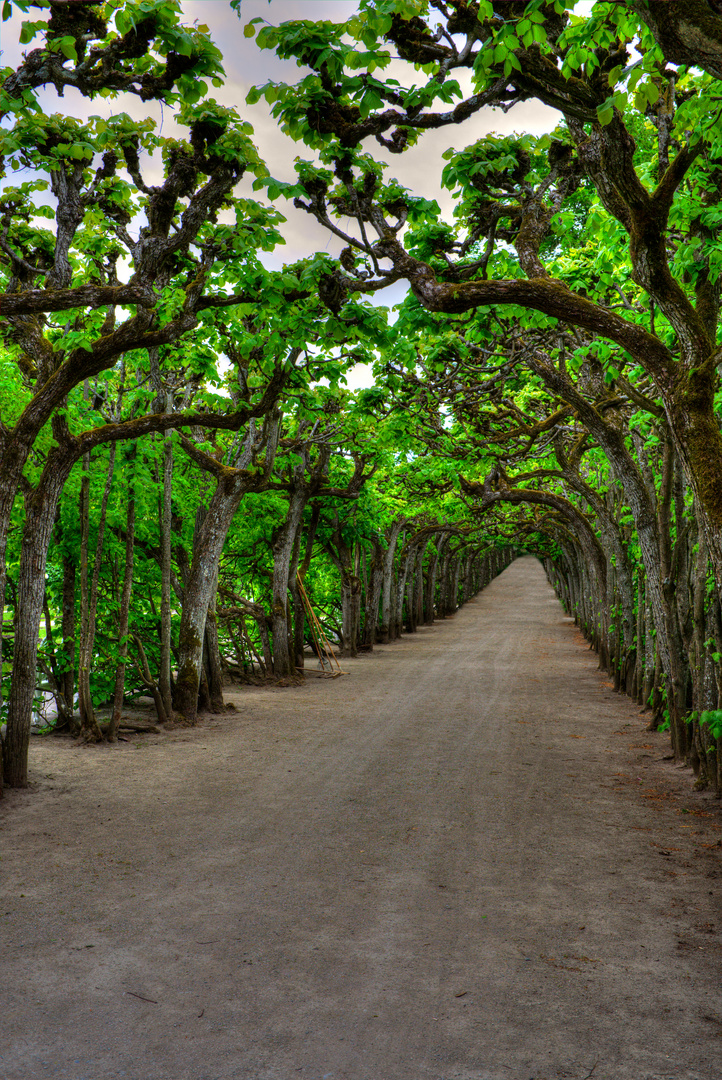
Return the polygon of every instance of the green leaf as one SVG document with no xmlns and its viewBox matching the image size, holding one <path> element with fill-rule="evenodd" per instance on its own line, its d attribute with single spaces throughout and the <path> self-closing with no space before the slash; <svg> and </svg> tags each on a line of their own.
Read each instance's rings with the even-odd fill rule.
<svg viewBox="0 0 722 1080">
<path fill-rule="evenodd" d="M 22 24 L 19 40 L 20 44 L 28 44 L 35 36 L 39 30 L 47 28 L 47 23 L 39 21 L 35 22 L 25 21 Z"/>
<path fill-rule="evenodd" d="M 75 38 L 70 35 L 67 35 L 60 39 L 58 43 L 60 50 L 66 58 L 76 61 L 78 59 L 77 55 Z"/>
<path fill-rule="evenodd" d="M 700 723 L 707 726 L 715 739 L 718 740 L 722 737 L 722 710 L 711 710 L 709 711 L 703 711 L 700 716 Z"/>
<path fill-rule="evenodd" d="M 602 126 L 606 126 L 612 121 L 614 114 L 614 103 L 612 99 L 608 99 L 603 104 L 597 107 L 597 116 L 599 121 Z"/>
<path fill-rule="evenodd" d="M 660 90 L 658 86 L 655 82 L 651 81 L 647 83 L 647 99 L 650 104 L 653 104 L 657 102 L 660 96 Z"/>
</svg>

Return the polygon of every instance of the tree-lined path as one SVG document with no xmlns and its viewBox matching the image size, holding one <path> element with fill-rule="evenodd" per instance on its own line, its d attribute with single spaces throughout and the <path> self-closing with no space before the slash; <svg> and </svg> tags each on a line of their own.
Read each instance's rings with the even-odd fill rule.
<svg viewBox="0 0 722 1080">
<path fill-rule="evenodd" d="M 720 994 L 718 803 L 659 760 L 668 752 L 664 735 L 647 733 L 634 705 L 608 688 L 581 636 L 563 613 L 536 559 L 520 558 L 456 616 L 347 664 L 348 677 L 271 690 L 245 688 L 233 697 L 238 711 L 203 722 L 205 726 L 83 751 L 35 739 L 31 759 L 31 791 L 11 791 L 3 810 L 14 822 L 3 843 L 4 978 L 0 1074 L 7 1080 L 58 1075 L 67 1080 L 289 1080 L 557 1080 L 710 1080 L 719 1076 L 722 1005 Z"/>
</svg>

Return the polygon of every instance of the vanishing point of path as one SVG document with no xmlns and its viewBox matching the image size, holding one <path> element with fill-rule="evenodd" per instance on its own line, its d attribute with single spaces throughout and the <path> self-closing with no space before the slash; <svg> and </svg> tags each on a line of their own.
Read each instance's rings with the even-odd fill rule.
<svg viewBox="0 0 722 1080">
<path fill-rule="evenodd" d="M 519 559 L 458 615 L 348 665 L 349 677 L 272 690 L 248 688 L 231 695 L 238 709 L 201 726 L 91 750 L 34 739 L 32 792 L 9 792 L 4 805 L 0 1078 L 61 1077 L 65 1080 L 432 1080 L 719 1080 L 722 1070 L 719 803 L 691 790 L 690 775 L 665 762 L 667 737 L 648 734 L 635 706 L 611 692 L 577 631 L 564 616 L 536 559 Z"/>
</svg>

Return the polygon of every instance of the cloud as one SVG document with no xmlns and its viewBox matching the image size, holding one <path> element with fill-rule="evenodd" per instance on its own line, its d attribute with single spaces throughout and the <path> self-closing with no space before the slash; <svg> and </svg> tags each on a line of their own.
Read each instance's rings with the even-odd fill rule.
<svg viewBox="0 0 722 1080">
<path fill-rule="evenodd" d="M 295 143 L 280 131 L 264 100 L 251 107 L 244 102 L 251 87 L 269 80 L 295 83 L 304 73 L 294 60 L 282 60 L 271 52 L 259 50 L 254 38 L 244 37 L 243 26 L 257 16 L 273 24 L 296 19 L 344 21 L 357 9 L 354 0 L 270 0 L 243 0 L 240 20 L 226 0 L 187 0 L 183 4 L 184 21 L 208 26 L 210 35 L 223 54 L 227 80 L 222 88 L 209 87 L 209 93 L 223 105 L 235 107 L 243 119 L 253 124 L 257 146 L 273 175 L 287 181 L 294 180 L 294 158 L 312 156 L 311 150 Z M 452 194 L 440 187 L 443 152 L 452 145 L 461 149 L 492 131 L 507 134 L 518 130 L 541 134 L 556 127 L 560 114 L 538 103 L 526 102 L 508 113 L 487 108 L 459 127 L 452 126 L 425 133 L 418 145 L 400 155 L 393 155 L 370 139 L 369 152 L 388 162 L 387 177 L 395 177 L 413 193 L 438 201 L 444 215 L 451 218 L 454 206 Z M 156 102 L 143 103 L 136 95 L 125 94 L 111 100 L 99 98 L 91 102 L 69 87 L 61 102 L 52 87 L 41 92 L 41 103 L 46 110 L 68 112 L 82 119 L 94 113 L 106 117 L 122 111 L 139 120 L 152 115 L 164 137 L 181 134 L 175 123 L 173 110 Z M 289 221 L 284 228 L 286 244 L 263 261 L 272 266 L 294 261 L 321 249 L 337 255 L 343 243 L 329 234 L 304 212 L 281 200 L 278 207 Z M 17 43 L 22 17 L 16 12 L 3 28 L 3 64 L 18 66 L 24 47 Z M 159 159 L 145 159 L 143 166 L 146 183 L 155 184 L 163 179 Z M 394 62 L 393 68 L 407 80 L 415 76 L 405 64 Z M 252 196 L 252 178 L 245 178 L 238 190 L 243 196 Z M 469 75 L 464 72 L 458 77 L 465 92 L 470 91 Z"/>
</svg>

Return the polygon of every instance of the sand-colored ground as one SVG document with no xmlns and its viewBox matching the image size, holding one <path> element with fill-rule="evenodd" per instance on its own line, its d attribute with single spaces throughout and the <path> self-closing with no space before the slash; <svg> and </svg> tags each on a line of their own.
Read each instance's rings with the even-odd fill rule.
<svg viewBox="0 0 722 1080">
<path fill-rule="evenodd" d="M 667 736 L 648 733 L 636 707 L 612 692 L 533 559 L 521 559 L 456 616 L 346 665 L 350 675 L 331 680 L 310 677 L 302 687 L 239 689 L 229 695 L 237 711 L 203 720 L 198 729 L 135 737 L 115 747 L 80 748 L 59 740 L 33 740 L 31 790 L 8 792 L 2 806 L 2 1009 L 0 1013 L 0 1078 L 60 1077 L 66 1080 L 580 1080 L 719 1080 L 722 1075 L 722 859 L 719 804 L 709 793 L 693 793 L 690 773 L 669 763 Z"/>
</svg>

